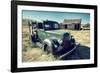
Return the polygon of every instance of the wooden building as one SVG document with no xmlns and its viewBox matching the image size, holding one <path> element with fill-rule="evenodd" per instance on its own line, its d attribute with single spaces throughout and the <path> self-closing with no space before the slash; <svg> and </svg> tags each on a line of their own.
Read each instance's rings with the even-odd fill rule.
<svg viewBox="0 0 100 73">
<path fill-rule="evenodd" d="M 81 28 L 81 19 L 64 19 L 63 23 L 61 24 L 61 28 L 66 29 L 76 30 L 80 30 Z"/>
</svg>

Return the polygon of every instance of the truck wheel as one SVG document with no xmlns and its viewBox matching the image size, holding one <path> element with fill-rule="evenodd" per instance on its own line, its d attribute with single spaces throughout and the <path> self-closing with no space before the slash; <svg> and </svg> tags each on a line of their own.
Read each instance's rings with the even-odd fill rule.
<svg viewBox="0 0 100 73">
<path fill-rule="evenodd" d="M 60 45 L 57 39 L 53 39 L 52 42 L 52 51 L 54 55 L 58 49 L 58 48 Z"/>
<path fill-rule="evenodd" d="M 45 39 L 43 43 L 43 52 L 44 50 L 47 54 L 52 53 L 52 45 L 50 40 L 49 39 Z"/>
<path fill-rule="evenodd" d="M 52 53 L 50 51 L 50 47 L 46 44 L 44 44 L 44 50 L 47 54 Z"/>
</svg>

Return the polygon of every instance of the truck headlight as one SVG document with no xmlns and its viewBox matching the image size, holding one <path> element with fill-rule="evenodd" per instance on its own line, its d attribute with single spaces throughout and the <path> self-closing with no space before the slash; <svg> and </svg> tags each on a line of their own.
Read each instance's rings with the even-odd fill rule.
<svg viewBox="0 0 100 73">
<path fill-rule="evenodd" d="M 54 46 L 56 49 L 58 47 L 55 43 Z"/>
</svg>

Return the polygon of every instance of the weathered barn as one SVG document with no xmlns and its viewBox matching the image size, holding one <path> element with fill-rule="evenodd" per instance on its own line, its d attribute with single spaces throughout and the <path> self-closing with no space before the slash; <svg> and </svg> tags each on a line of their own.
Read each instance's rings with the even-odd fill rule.
<svg viewBox="0 0 100 73">
<path fill-rule="evenodd" d="M 66 29 L 76 30 L 80 30 L 81 28 L 81 19 L 64 19 L 63 23 L 61 24 L 61 28 Z"/>
</svg>

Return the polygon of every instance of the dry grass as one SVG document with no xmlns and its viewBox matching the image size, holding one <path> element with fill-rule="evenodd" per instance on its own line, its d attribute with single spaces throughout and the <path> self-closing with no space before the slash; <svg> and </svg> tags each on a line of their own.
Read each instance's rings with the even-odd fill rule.
<svg viewBox="0 0 100 73">
<path fill-rule="evenodd" d="M 90 47 L 90 30 L 82 30 L 78 31 L 72 30 L 65 30 L 71 33 L 72 36 L 73 34 L 73 36 L 77 42 L 81 44 L 82 45 Z"/>
<path fill-rule="evenodd" d="M 56 59 L 53 57 L 54 56 L 50 54 L 48 55 L 39 48 L 34 48 L 30 49 L 25 52 L 23 52 L 23 60 L 22 58 L 23 62 L 27 62 L 40 61 L 54 61 Z"/>
</svg>

